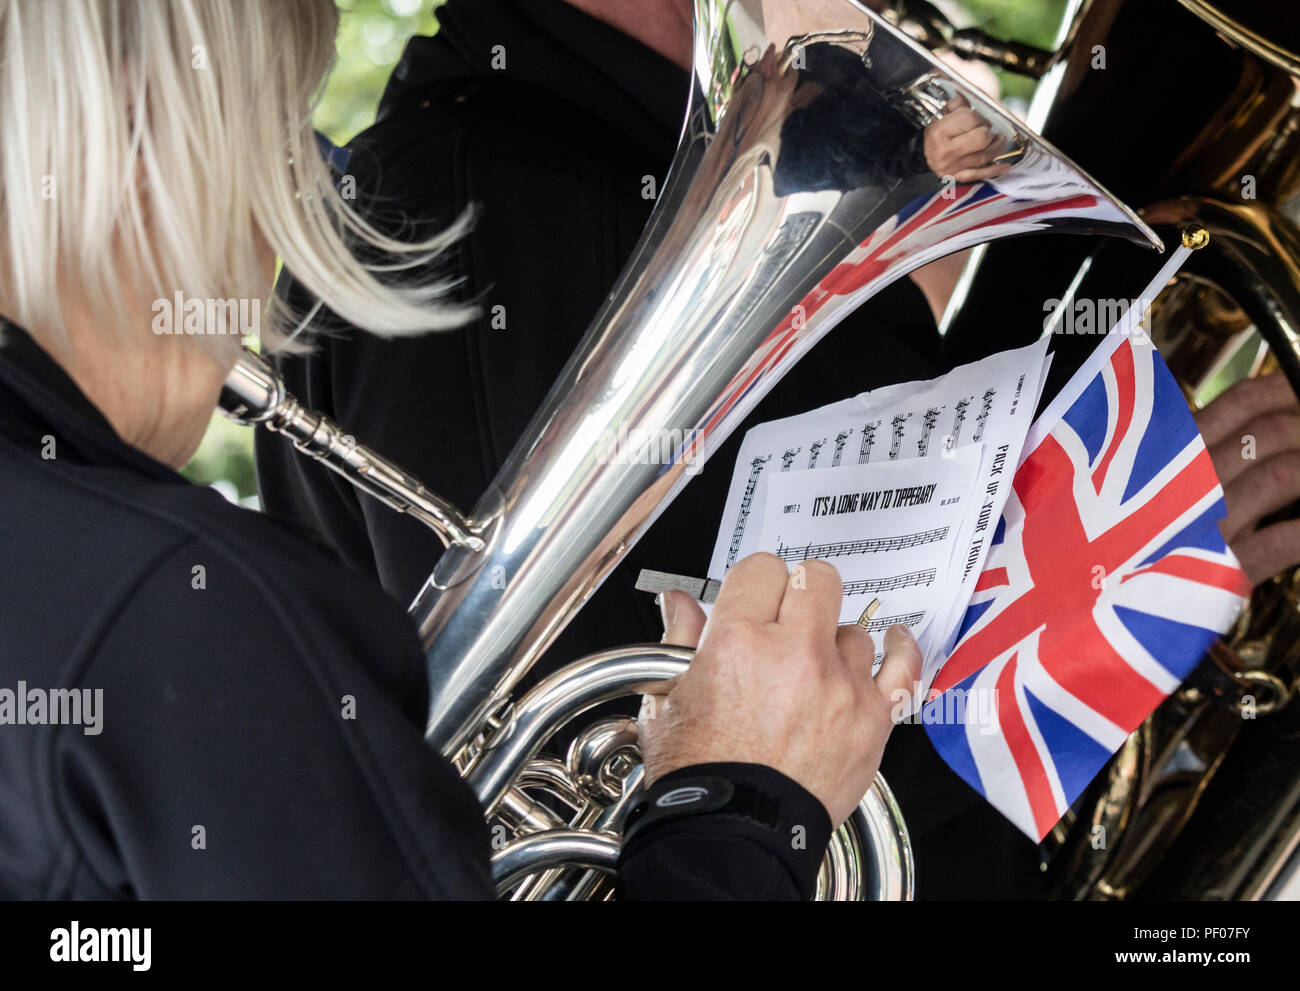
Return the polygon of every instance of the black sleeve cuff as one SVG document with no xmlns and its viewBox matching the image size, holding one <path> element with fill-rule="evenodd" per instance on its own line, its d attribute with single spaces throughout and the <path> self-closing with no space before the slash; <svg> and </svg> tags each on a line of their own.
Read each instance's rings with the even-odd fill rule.
<svg viewBox="0 0 1300 991">
<path fill-rule="evenodd" d="M 620 898 L 811 898 L 831 831 L 829 815 L 820 801 L 795 781 L 768 766 L 743 763 L 711 763 L 680 769 L 664 776 L 635 801 L 626 822 L 620 862 Z"/>
</svg>

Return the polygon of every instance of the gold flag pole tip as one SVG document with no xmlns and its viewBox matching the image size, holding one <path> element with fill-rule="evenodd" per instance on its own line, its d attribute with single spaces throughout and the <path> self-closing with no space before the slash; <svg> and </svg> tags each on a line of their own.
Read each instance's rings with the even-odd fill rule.
<svg viewBox="0 0 1300 991">
<path fill-rule="evenodd" d="M 1181 242 L 1183 247 L 1189 250 L 1199 250 L 1207 246 L 1210 240 L 1210 235 L 1206 227 L 1200 224 L 1188 224 L 1181 230 Z"/>
</svg>

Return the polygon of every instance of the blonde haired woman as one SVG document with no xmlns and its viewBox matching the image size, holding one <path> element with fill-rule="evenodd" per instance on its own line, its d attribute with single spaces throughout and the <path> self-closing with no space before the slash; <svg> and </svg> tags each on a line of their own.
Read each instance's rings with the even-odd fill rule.
<svg viewBox="0 0 1300 991">
<path fill-rule="evenodd" d="M 329 308 L 351 323 L 390 335 L 440 329 L 464 319 L 436 285 L 394 288 L 355 260 L 369 248 L 425 267 L 458 231 L 408 246 L 381 238 L 336 195 L 309 128 L 310 102 L 332 60 L 336 15 L 331 0 L 0 0 L 0 334 L 0 835 L 0 894 L 9 897 L 476 897 L 490 895 L 488 834 L 471 792 L 421 738 L 426 701 L 422 654 L 403 608 L 282 523 L 234 507 L 175 473 L 194 453 L 239 346 L 238 312 L 257 313 L 265 347 L 294 346 L 299 315 L 268 304 L 276 256 Z M 625 850 L 620 885 L 625 896 L 808 896 L 831 823 L 842 819 L 870 782 L 889 728 L 888 689 L 912 681 L 916 648 L 895 634 L 885 678 L 871 680 L 871 642 L 861 631 L 835 631 L 839 581 L 830 566 L 812 566 L 806 589 L 790 590 L 780 561 L 754 557 L 728 582 L 697 659 L 646 736 L 650 800 L 688 779 L 716 800 L 642 818 Z M 670 601 L 673 640 L 695 643 L 704 620 L 690 602 Z M 790 850 L 791 825 L 805 827 L 806 848 Z M 725 727 L 707 720 L 725 704 Z"/>
</svg>

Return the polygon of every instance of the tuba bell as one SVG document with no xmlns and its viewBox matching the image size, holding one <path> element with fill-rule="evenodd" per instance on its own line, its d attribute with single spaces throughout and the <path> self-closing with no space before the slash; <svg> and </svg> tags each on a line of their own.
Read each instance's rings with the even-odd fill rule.
<svg viewBox="0 0 1300 991">
<path fill-rule="evenodd" d="M 889 23 L 851 0 L 695 0 L 692 94 L 678 151 L 650 222 L 610 296 L 491 486 L 469 514 L 461 512 L 325 419 L 299 407 L 268 362 L 247 354 L 227 382 L 222 405 L 236 420 L 266 425 L 397 510 L 412 513 L 437 531 L 447 548 L 410 609 L 426 650 L 431 694 L 427 740 L 460 768 L 494 822 L 510 837 L 493 858 L 499 891 L 528 899 L 608 897 L 621 823 L 642 775 L 629 720 L 603 719 L 578 734 L 562 759 L 541 754 L 554 732 L 600 702 L 644 692 L 683 671 L 692 652 L 659 644 L 618 648 L 581 659 L 514 699 L 513 688 L 704 461 L 797 360 L 841 318 L 881 289 L 932 259 L 997 238 L 1048 231 L 1111 235 L 1159 248 L 1157 235 L 1083 172 Z M 906 827 L 884 781 L 879 777 L 853 817 L 835 835 L 823 866 L 819 898 L 910 899 L 915 875 Z M 926 159 L 926 131 L 961 94 L 1001 138 L 1006 174 L 969 184 L 932 172 Z"/>
</svg>

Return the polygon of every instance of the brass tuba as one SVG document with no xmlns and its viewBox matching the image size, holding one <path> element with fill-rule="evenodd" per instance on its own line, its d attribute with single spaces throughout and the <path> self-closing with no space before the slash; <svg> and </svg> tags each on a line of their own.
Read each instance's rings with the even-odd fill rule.
<svg viewBox="0 0 1300 991">
<path fill-rule="evenodd" d="M 322 418 L 298 407 L 266 363 L 247 355 L 228 381 L 223 407 L 243 422 L 261 422 L 399 510 L 412 512 L 439 532 L 448 547 L 410 610 L 427 650 L 431 696 L 427 739 L 460 768 L 494 822 L 510 838 L 493 857 L 497 886 L 519 898 L 602 897 L 617 858 L 619 827 L 641 773 L 628 720 L 601 720 L 578 735 L 562 760 L 541 754 L 555 730 L 601 701 L 642 692 L 684 670 L 691 651 L 658 645 L 624 647 L 579 660 L 515 699 L 511 690 L 705 459 L 807 349 L 852 309 L 920 264 L 990 239 L 1045 231 L 1109 234 L 1160 247 L 1151 230 L 1071 163 L 885 21 L 851 0 L 696 0 L 693 88 L 679 149 L 651 220 L 614 290 L 494 482 L 470 514 L 462 513 Z M 854 816 L 837 832 L 823 867 L 819 895 L 831 898 L 909 898 L 914 870 L 905 825 L 884 781 L 879 777 Z M 959 93 L 1003 136 L 1010 172 L 990 182 L 960 184 L 926 166 L 925 131 Z"/>
<path fill-rule="evenodd" d="M 1276 4 L 1251 0 L 1073 0 L 1056 49 L 991 59 L 1042 79 L 1029 118 L 1130 201 L 1144 204 L 1143 218 L 1160 232 L 1195 223 L 1209 231 L 1209 246 L 1193 255 L 1152 309 L 1149 332 L 1192 405 L 1200 405 L 1233 380 L 1278 369 L 1300 394 L 1300 31 Z M 1300 569 L 1290 568 L 1257 588 L 1235 627 L 1212 648 L 1192 676 L 1138 728 L 1043 843 L 1044 874 L 1055 897 L 1105 900 L 1147 898 L 1253 899 L 1300 896 L 1300 707 L 1292 701 L 1300 684 Z M 954 359 L 974 358 L 990 311 L 1031 332 L 1044 314 L 1006 300 L 999 287 L 1010 272 L 1063 301 L 1132 295 L 1152 271 L 1131 252 L 1081 240 L 1032 254 L 1015 245 L 994 245 L 971 267 L 946 320 Z M 931 22 L 914 30 L 941 48 L 956 32 L 925 4 L 908 1 L 909 14 Z M 996 53 L 999 44 L 984 38 L 979 48 Z M 1107 61 L 1103 71 L 1094 64 L 1100 51 Z M 1126 106 L 1119 94 L 1141 94 Z"/>
</svg>

